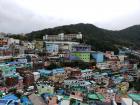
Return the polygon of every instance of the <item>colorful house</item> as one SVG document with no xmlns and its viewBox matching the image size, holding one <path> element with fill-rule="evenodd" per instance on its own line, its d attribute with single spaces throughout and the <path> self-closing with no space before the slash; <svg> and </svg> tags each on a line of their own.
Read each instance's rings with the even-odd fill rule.
<svg viewBox="0 0 140 105">
<path fill-rule="evenodd" d="M 88 80 L 86 79 L 91 79 L 93 77 L 93 73 L 92 70 L 88 69 L 84 69 L 86 70 L 81 70 L 82 78 Z"/>
<path fill-rule="evenodd" d="M 91 47 L 92 46 L 83 44 L 79 44 L 77 45 L 73 45 L 72 47 L 72 51 L 91 51 Z"/>
<path fill-rule="evenodd" d="M 16 66 L 14 65 L 11 66 L 7 64 L 0 64 L 0 69 L 2 72 L 2 76 L 4 77 L 15 74 L 16 72 Z"/>
<path fill-rule="evenodd" d="M 58 53 L 59 47 L 57 44 L 46 44 L 46 51 L 49 53 Z"/>
<path fill-rule="evenodd" d="M 35 43 L 35 49 L 39 51 L 42 51 L 43 47 L 43 43 L 44 45 L 43 41 L 36 41 L 32 43 Z"/>
<path fill-rule="evenodd" d="M 57 68 L 52 70 L 53 75 L 60 74 L 64 74 L 65 70 L 64 72 L 64 68 Z"/>
<path fill-rule="evenodd" d="M 92 56 L 98 64 L 99 63 L 100 63 L 104 61 L 104 54 L 101 52 L 94 52 L 93 51 Z"/>
<path fill-rule="evenodd" d="M 88 52 L 84 51 L 75 51 L 77 52 L 72 52 L 71 55 L 74 56 L 78 57 L 79 59 L 85 62 L 90 62 L 90 52 L 86 51 Z"/>
<path fill-rule="evenodd" d="M 52 75 L 52 71 L 47 70 L 43 69 L 39 69 L 38 71 L 40 74 L 40 76 L 45 77 L 51 76 Z"/>
<path fill-rule="evenodd" d="M 44 93 L 46 93 L 53 94 L 54 92 L 54 87 L 48 86 L 50 85 L 38 84 L 37 86 L 38 92 L 40 95 Z"/>
</svg>

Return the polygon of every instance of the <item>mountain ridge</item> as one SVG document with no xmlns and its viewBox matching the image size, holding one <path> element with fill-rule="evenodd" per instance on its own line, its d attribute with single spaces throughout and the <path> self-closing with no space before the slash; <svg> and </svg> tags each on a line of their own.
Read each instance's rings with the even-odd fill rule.
<svg viewBox="0 0 140 105">
<path fill-rule="evenodd" d="M 140 42 L 140 25 L 136 25 L 129 27 L 125 29 L 114 31 L 100 28 L 95 26 L 96 25 L 80 23 L 78 24 L 73 24 L 61 26 L 59 26 L 52 28 L 45 29 L 37 31 L 34 31 L 30 33 L 27 33 L 26 36 L 28 40 L 38 40 L 43 38 L 43 36 L 47 34 L 50 35 L 62 33 L 68 34 L 81 32 L 82 33 L 84 38 L 83 37 L 83 42 L 87 43 L 88 44 L 92 45 L 92 47 L 96 50 L 115 50 L 122 46 L 130 47 L 135 48 L 139 48 Z"/>
</svg>

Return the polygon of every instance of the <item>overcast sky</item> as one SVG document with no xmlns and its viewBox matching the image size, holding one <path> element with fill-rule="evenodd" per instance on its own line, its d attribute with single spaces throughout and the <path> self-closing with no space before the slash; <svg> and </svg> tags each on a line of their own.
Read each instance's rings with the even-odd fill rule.
<svg viewBox="0 0 140 105">
<path fill-rule="evenodd" d="M 52 27 L 71 24 L 80 23 L 90 23 L 95 25 L 99 27 L 111 30 L 119 30 L 133 25 L 140 24 L 140 0 L 0 0 L 0 32 L 21 33 L 25 33 L 29 32 L 46 28 L 50 28 Z"/>
</svg>

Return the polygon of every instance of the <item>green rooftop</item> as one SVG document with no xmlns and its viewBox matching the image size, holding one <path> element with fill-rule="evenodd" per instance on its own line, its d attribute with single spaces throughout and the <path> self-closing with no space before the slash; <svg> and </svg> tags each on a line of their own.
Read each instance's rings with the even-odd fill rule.
<svg viewBox="0 0 140 105">
<path fill-rule="evenodd" d="M 80 103 L 80 105 L 90 105 L 85 103 L 84 103 Z"/>
<path fill-rule="evenodd" d="M 90 93 L 89 95 L 88 93 L 88 98 L 94 100 L 98 100 L 103 101 L 104 100 L 104 96 L 102 94 L 96 93 Z"/>
<path fill-rule="evenodd" d="M 139 104 L 140 104 L 140 94 L 128 94 L 129 97 L 134 101 Z"/>
<path fill-rule="evenodd" d="M 67 100 L 71 97 L 67 96 L 63 96 L 64 101 L 65 100 Z"/>
<path fill-rule="evenodd" d="M 97 95 L 99 99 L 103 101 L 105 97 L 101 94 L 97 93 L 95 94 Z"/>
<path fill-rule="evenodd" d="M 96 94 L 88 94 L 88 97 L 89 99 L 98 100 L 98 98 Z"/>
</svg>

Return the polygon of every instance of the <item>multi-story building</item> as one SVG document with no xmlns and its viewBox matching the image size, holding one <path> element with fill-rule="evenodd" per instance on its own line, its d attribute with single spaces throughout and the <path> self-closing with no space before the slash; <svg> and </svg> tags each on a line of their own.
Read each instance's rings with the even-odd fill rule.
<svg viewBox="0 0 140 105">
<path fill-rule="evenodd" d="M 59 54 L 59 56 L 62 60 L 64 60 L 62 59 L 69 60 L 70 56 L 70 51 L 68 50 L 62 50 L 64 51 L 59 51 L 58 56 Z"/>
<path fill-rule="evenodd" d="M 57 69 L 53 69 L 52 72 L 53 75 L 60 74 L 64 74 L 65 73 L 64 68 L 55 68 Z"/>
<path fill-rule="evenodd" d="M 97 63 L 102 63 L 104 60 L 104 54 L 101 52 L 94 52 L 93 51 L 92 56 L 95 60 Z"/>
<path fill-rule="evenodd" d="M 52 76 L 52 71 L 43 69 L 39 69 L 38 72 L 39 72 L 41 77 L 47 77 Z"/>
<path fill-rule="evenodd" d="M 46 42 L 46 51 L 49 53 L 58 53 L 59 49 L 59 46 L 56 44 L 47 44 Z"/>
<path fill-rule="evenodd" d="M 25 73 L 23 79 L 23 81 L 24 85 L 28 86 L 33 85 L 34 81 L 34 75 L 31 73 Z"/>
<path fill-rule="evenodd" d="M 35 43 L 34 42 L 30 42 L 26 41 L 27 42 L 22 42 L 23 45 L 26 50 L 29 49 L 30 49 L 30 50 L 35 48 Z M 36 46 L 37 48 L 37 45 Z"/>
<path fill-rule="evenodd" d="M 91 51 L 91 47 L 92 46 L 83 44 L 79 44 L 77 45 L 73 45 L 72 47 L 72 51 Z"/>
<path fill-rule="evenodd" d="M 74 56 L 78 57 L 80 61 L 81 60 L 85 62 L 90 62 L 90 52 L 88 51 L 74 51 L 76 52 L 71 52 L 71 55 Z"/>
<path fill-rule="evenodd" d="M 139 105 L 139 104 L 135 102 L 130 98 L 122 98 L 121 101 L 121 105 Z"/>
<path fill-rule="evenodd" d="M 38 92 L 41 96 L 41 94 L 46 93 L 53 94 L 54 92 L 54 87 L 50 86 L 51 85 L 40 84 L 38 85 L 37 86 Z"/>
<path fill-rule="evenodd" d="M 64 80 L 64 85 L 69 87 L 74 86 L 81 86 L 86 87 L 91 85 L 91 83 L 87 81 L 74 79 L 69 79 L 71 80 Z"/>
<path fill-rule="evenodd" d="M 3 35 L 0 35 L 0 46 L 7 45 L 8 43 L 8 38 Z"/>
<path fill-rule="evenodd" d="M 15 86 L 18 82 L 18 76 L 16 75 L 11 75 L 13 76 L 6 77 L 5 82 L 7 86 Z"/>
<path fill-rule="evenodd" d="M 109 64 L 107 63 L 98 63 L 96 66 L 97 68 L 102 70 L 106 69 L 110 69 L 109 66 Z"/>
<path fill-rule="evenodd" d="M 40 73 L 38 72 L 33 72 L 35 82 L 36 81 L 40 78 Z"/>
<path fill-rule="evenodd" d="M 2 77 L 4 77 L 4 78 L 8 76 L 13 75 L 16 73 L 16 66 L 13 65 L 11 66 L 7 64 L 0 64 L 0 69 L 2 72 Z"/>
<path fill-rule="evenodd" d="M 79 44 L 76 39 L 82 39 L 82 34 L 81 33 L 77 34 L 68 34 L 60 33 L 62 34 L 54 35 L 45 35 L 43 38 L 44 41 L 46 45 L 46 48 L 45 49 L 49 52 L 51 52 L 49 53 L 56 51 L 57 53 L 60 49 L 60 51 L 66 50 L 70 50 L 71 51 L 73 45 Z"/>
<path fill-rule="evenodd" d="M 75 70 L 71 71 L 71 73 L 70 78 L 81 79 L 82 79 L 81 75 L 82 75 L 80 70 Z"/>
<path fill-rule="evenodd" d="M 35 49 L 38 51 L 43 51 L 44 43 L 43 41 L 35 41 L 32 43 L 35 43 Z"/>
<path fill-rule="evenodd" d="M 65 41 L 63 40 L 67 41 L 71 41 L 75 39 L 82 39 L 82 34 L 81 33 L 75 34 L 68 34 L 60 33 L 62 34 L 54 35 L 47 35 L 43 36 L 43 40 L 50 41 Z"/>
<path fill-rule="evenodd" d="M 81 75 L 84 80 L 88 80 L 93 78 L 93 74 L 92 70 L 88 69 L 84 69 L 86 70 L 81 70 L 81 74 L 83 75 Z"/>
<path fill-rule="evenodd" d="M 34 82 L 34 74 L 30 71 L 26 69 L 20 69 L 22 70 L 18 70 L 19 74 L 23 77 L 23 83 L 25 86 L 29 86 L 33 84 Z"/>
<path fill-rule="evenodd" d="M 70 42 L 70 41 L 65 41 L 65 40 L 64 41 L 57 41 L 57 40 L 56 41 L 46 41 L 46 40 L 44 40 L 46 47 L 45 49 L 47 49 L 47 45 L 58 45 L 59 50 L 63 51 L 63 50 L 70 50 L 71 51 L 73 45 L 76 45 L 79 44 L 78 42 Z M 50 46 L 50 48 L 49 49 L 52 49 L 52 47 L 54 47 L 54 46 Z M 55 47 L 56 47 L 56 46 Z"/>
<path fill-rule="evenodd" d="M 20 40 L 12 38 L 8 38 L 8 45 L 13 44 L 19 44 L 20 42 Z"/>
<path fill-rule="evenodd" d="M 12 50 L 8 48 L 10 47 L 7 46 L 2 46 L 4 47 L 0 47 L 0 56 L 12 56 Z"/>
<path fill-rule="evenodd" d="M 62 83 L 63 83 L 64 80 L 68 78 L 66 74 L 55 74 L 57 75 L 49 76 L 48 80 L 55 82 L 53 83 L 59 83 L 57 82 Z"/>
</svg>

